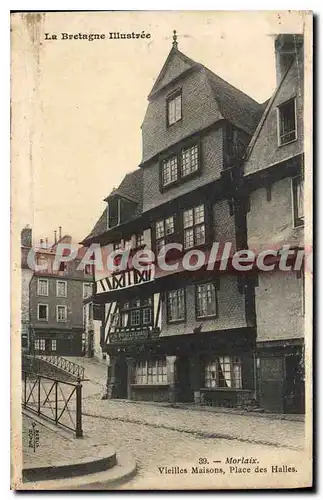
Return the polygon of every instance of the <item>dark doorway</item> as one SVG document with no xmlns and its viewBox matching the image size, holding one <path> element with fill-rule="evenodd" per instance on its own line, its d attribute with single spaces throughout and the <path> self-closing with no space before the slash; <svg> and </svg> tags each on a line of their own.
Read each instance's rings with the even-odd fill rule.
<svg viewBox="0 0 323 500">
<path fill-rule="evenodd" d="M 124 356 L 119 356 L 116 361 L 115 372 L 115 383 L 113 393 L 113 398 L 123 399 L 127 399 L 127 386 L 128 370 L 126 360 Z"/>
<path fill-rule="evenodd" d="M 189 358 L 185 357 L 181 357 L 175 361 L 175 380 L 176 400 L 179 402 L 192 402 L 194 398 L 192 388 L 191 390 L 190 369 L 190 363 Z"/>
<path fill-rule="evenodd" d="M 284 413 L 284 386 L 285 370 L 284 357 L 266 357 L 259 360 L 260 364 L 259 369 L 259 390 L 260 406 L 266 410 L 275 413 Z"/>
<path fill-rule="evenodd" d="M 304 383 L 303 370 L 302 371 L 301 356 L 299 355 L 290 355 L 285 358 L 286 368 L 285 400 L 285 413 L 305 413 Z"/>
</svg>

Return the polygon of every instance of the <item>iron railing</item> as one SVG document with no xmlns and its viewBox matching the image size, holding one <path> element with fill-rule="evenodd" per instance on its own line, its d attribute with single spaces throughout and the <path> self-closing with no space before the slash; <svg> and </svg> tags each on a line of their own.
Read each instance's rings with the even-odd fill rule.
<svg viewBox="0 0 323 500">
<path fill-rule="evenodd" d="M 81 366 L 74 362 L 62 357 L 53 355 L 37 355 L 37 357 L 46 361 L 73 375 L 82 380 L 84 379 L 84 373 L 85 369 Z"/>
<path fill-rule="evenodd" d="M 73 431 L 78 439 L 83 437 L 82 422 L 82 386 L 79 379 L 76 384 L 33 373 L 32 372 L 22 371 L 23 380 L 22 389 L 22 407 L 40 416 L 45 418 L 58 425 Z"/>
</svg>

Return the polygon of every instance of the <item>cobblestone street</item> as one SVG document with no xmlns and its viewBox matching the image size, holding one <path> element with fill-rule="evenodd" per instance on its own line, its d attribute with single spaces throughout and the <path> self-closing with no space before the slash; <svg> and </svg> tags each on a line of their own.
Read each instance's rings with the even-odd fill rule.
<svg viewBox="0 0 323 500">
<path fill-rule="evenodd" d="M 201 438 L 192 432 L 183 432 L 169 429 L 168 425 L 174 425 L 176 420 L 165 413 L 160 418 L 159 423 L 153 426 L 108 418 L 104 419 L 89 417 L 84 417 L 84 427 L 86 434 L 92 434 L 91 441 L 96 444 L 106 442 L 112 443 L 118 449 L 128 451 L 134 455 L 138 465 L 138 475 L 130 482 L 123 486 L 124 489 L 131 488 L 144 489 L 151 488 L 166 489 L 170 487 L 182 488 L 209 487 L 225 487 L 228 483 L 227 474 L 228 466 L 225 466 L 226 474 L 188 474 L 184 476 L 176 473 L 167 474 L 159 472 L 162 467 L 187 469 L 189 473 L 193 466 L 199 466 L 200 459 L 206 459 L 210 467 L 223 467 L 227 457 L 255 457 L 262 466 L 285 463 L 298 464 L 301 459 L 300 452 L 289 450 L 283 448 L 253 444 L 214 438 Z M 196 417 L 196 425 L 203 429 L 201 418 L 197 412 Z M 118 403 L 108 412 L 115 414 Z M 259 487 L 263 484 L 264 479 L 259 477 Z M 120 404 L 119 411 L 128 403 Z M 164 426 L 161 426 L 161 418 L 164 418 Z M 246 482 L 246 477 L 241 477 L 242 482 Z M 137 405 L 139 414 L 142 406 Z M 152 411 L 154 407 L 149 407 L 148 411 Z M 256 482 L 253 475 L 252 483 Z M 234 480 L 238 479 L 237 474 Z"/>
<path fill-rule="evenodd" d="M 111 445 L 117 450 L 130 452 L 137 461 L 138 473 L 135 479 L 121 487 L 139 489 L 156 488 L 160 489 L 192 487 L 227 487 L 230 475 L 235 484 L 245 484 L 246 480 L 245 474 L 241 474 L 241 483 L 239 473 L 230 473 L 227 458 L 252 457 L 259 461 L 259 466 L 271 469 L 271 465 L 286 464 L 294 466 L 299 472 L 304 455 L 301 453 L 304 441 L 304 422 L 290 421 L 263 415 L 237 415 L 225 412 L 191 408 L 174 408 L 156 404 L 140 403 L 118 400 L 101 400 L 104 387 L 104 380 L 101 375 L 105 374 L 105 366 L 101 364 L 92 364 L 87 371 L 88 380 L 83 382 L 83 420 L 84 440 L 71 440 L 64 445 L 57 429 L 57 438 L 49 435 L 45 428 L 41 428 L 40 445 L 36 452 L 39 461 L 46 460 L 49 454 L 53 460 L 57 449 L 57 456 L 62 455 L 62 442 L 64 447 L 64 455 L 69 454 L 72 461 L 81 444 L 94 453 L 106 445 Z M 192 468 L 197 466 L 223 469 L 224 473 L 191 473 Z M 264 486 L 267 477 L 253 474 L 252 481 L 253 486 Z M 189 470 L 187 474 L 177 474 L 177 467 Z M 164 467 L 172 468 L 170 473 L 165 473 Z"/>
</svg>

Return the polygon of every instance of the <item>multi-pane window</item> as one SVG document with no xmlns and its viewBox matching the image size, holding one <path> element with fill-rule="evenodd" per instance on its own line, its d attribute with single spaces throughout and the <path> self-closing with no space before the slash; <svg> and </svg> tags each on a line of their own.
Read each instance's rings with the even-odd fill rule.
<svg viewBox="0 0 323 500">
<path fill-rule="evenodd" d="M 177 91 L 176 93 L 168 97 L 167 102 L 167 124 L 168 126 L 173 124 L 182 119 L 182 96 L 180 91 Z"/>
<path fill-rule="evenodd" d="M 177 156 L 175 155 L 165 160 L 164 159 L 162 166 L 162 185 L 165 186 L 174 182 L 177 180 L 178 176 Z"/>
<path fill-rule="evenodd" d="M 292 99 L 287 102 L 283 104 L 278 107 L 279 129 L 279 144 L 282 145 L 290 142 L 296 140 L 296 126 L 295 99 Z"/>
<path fill-rule="evenodd" d="M 46 347 L 46 344 L 45 339 L 39 339 L 39 350 L 41 351 L 45 351 Z"/>
<path fill-rule="evenodd" d="M 242 388 L 242 380 L 241 357 L 232 356 L 219 356 L 207 361 L 205 368 L 205 387 L 212 388 Z"/>
<path fill-rule="evenodd" d="M 293 201 L 294 223 L 295 226 L 300 226 L 304 224 L 304 180 L 302 176 L 299 176 L 292 179 L 292 193 Z"/>
<path fill-rule="evenodd" d="M 152 320 L 152 309 L 150 308 L 144 308 L 142 314 L 142 316 L 143 324 L 148 325 L 146 324 L 151 324 Z"/>
<path fill-rule="evenodd" d="M 83 299 L 85 299 L 91 296 L 92 294 L 92 283 L 83 283 Z"/>
<path fill-rule="evenodd" d="M 203 283 L 205 284 L 200 284 L 196 286 L 196 317 L 201 318 L 210 316 L 214 316 L 217 314 L 217 310 L 216 289 L 214 283 Z"/>
<path fill-rule="evenodd" d="M 40 344 L 39 343 L 39 339 L 35 339 L 34 342 L 34 349 L 35 351 L 39 351 Z"/>
<path fill-rule="evenodd" d="M 196 143 L 190 146 L 180 149 L 168 157 L 162 160 L 161 165 L 161 186 L 165 187 L 174 183 L 200 170 L 200 145 Z"/>
<path fill-rule="evenodd" d="M 58 305 L 57 308 L 57 321 L 60 322 L 66 322 L 67 320 L 67 307 L 62 305 Z"/>
<path fill-rule="evenodd" d="M 119 312 L 115 313 L 115 318 L 113 324 L 114 327 L 121 328 L 127 328 L 145 326 L 151 326 L 153 321 L 153 305 L 151 296 L 143 299 L 137 298 L 133 299 L 120 304 Z"/>
<path fill-rule="evenodd" d="M 145 233 L 141 232 L 136 235 L 136 244 L 137 248 L 141 247 L 145 245 L 144 234 Z"/>
<path fill-rule="evenodd" d="M 38 320 L 43 320 L 47 321 L 48 319 L 48 305 L 46 304 L 38 304 L 37 312 L 37 316 Z"/>
<path fill-rule="evenodd" d="M 198 170 L 199 166 L 199 160 L 198 147 L 199 146 L 195 145 L 189 148 L 183 149 L 182 148 L 181 155 L 181 176 L 183 177 L 188 175 Z"/>
<path fill-rule="evenodd" d="M 134 368 L 134 383 L 139 385 L 152 384 L 150 385 L 159 384 L 167 384 L 167 373 L 166 358 L 138 361 Z"/>
<path fill-rule="evenodd" d="M 56 283 L 56 293 L 57 297 L 67 297 L 67 282 L 65 281 L 59 281 L 59 279 Z"/>
<path fill-rule="evenodd" d="M 193 208 L 184 211 L 183 214 L 184 240 L 184 249 L 190 248 L 205 243 L 205 210 L 204 205 L 200 205 Z"/>
<path fill-rule="evenodd" d="M 157 221 L 155 227 L 156 231 L 156 248 L 158 254 L 159 252 L 166 243 L 167 236 L 174 233 L 175 228 L 174 223 L 174 216 L 171 216 L 167 218 L 168 219 Z"/>
<path fill-rule="evenodd" d="M 51 340 L 51 349 L 52 351 L 56 351 L 57 349 L 57 341 L 55 340 Z"/>
<path fill-rule="evenodd" d="M 177 290 L 169 291 L 167 294 L 167 310 L 168 322 L 183 321 L 185 318 L 185 289 L 179 289 Z"/>
<path fill-rule="evenodd" d="M 139 326 L 140 324 L 140 319 L 141 317 L 140 310 L 136 309 L 131 311 L 130 312 L 130 326 Z"/>
<path fill-rule="evenodd" d="M 46 279 L 38 278 L 37 289 L 37 294 L 40 296 L 48 296 L 48 280 Z"/>
</svg>

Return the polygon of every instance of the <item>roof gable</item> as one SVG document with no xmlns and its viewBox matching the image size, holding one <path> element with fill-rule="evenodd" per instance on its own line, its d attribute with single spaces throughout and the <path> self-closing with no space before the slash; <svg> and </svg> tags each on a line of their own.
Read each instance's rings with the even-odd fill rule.
<svg viewBox="0 0 323 500">
<path fill-rule="evenodd" d="M 167 85 L 172 81 L 177 78 L 188 70 L 198 66 L 196 62 L 186 56 L 173 46 L 162 68 L 150 93 L 148 97 L 149 99 L 160 90 Z"/>
<path fill-rule="evenodd" d="M 244 165 L 245 175 L 250 174 L 282 161 L 291 156 L 294 156 L 302 152 L 303 148 L 302 142 L 303 134 L 303 62 L 303 49 L 301 48 L 289 66 L 271 98 L 268 102 L 261 118 L 247 149 L 244 160 Z M 292 98 L 296 98 L 297 102 L 298 125 L 297 140 L 285 145 L 283 148 L 278 145 L 277 134 L 277 107 Z"/>
</svg>

